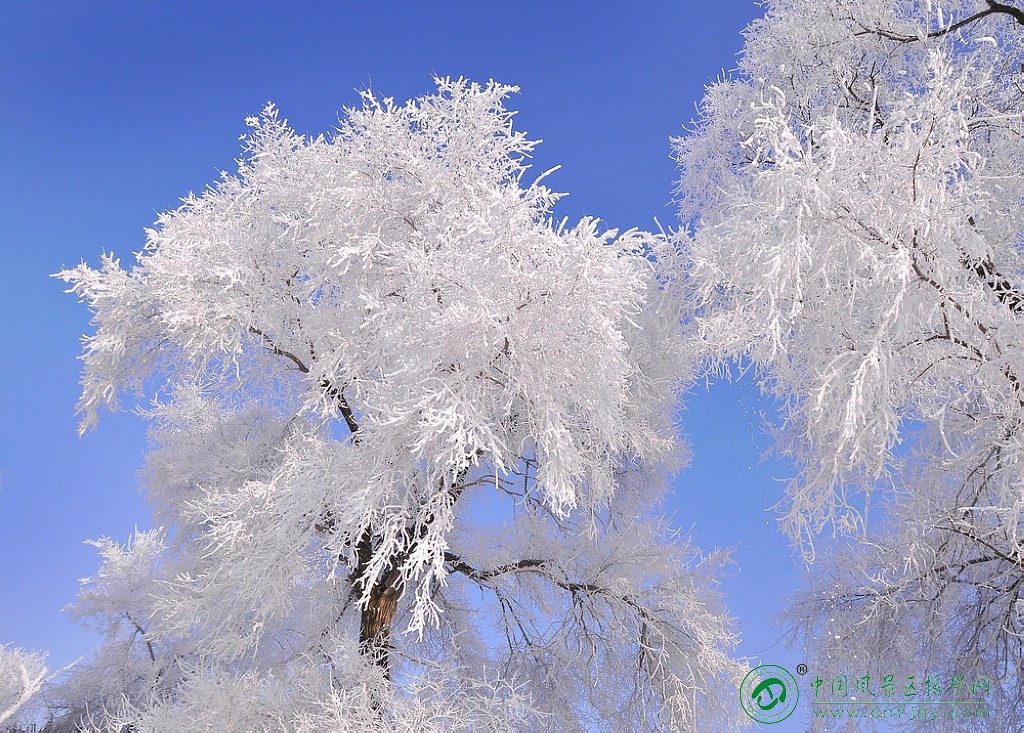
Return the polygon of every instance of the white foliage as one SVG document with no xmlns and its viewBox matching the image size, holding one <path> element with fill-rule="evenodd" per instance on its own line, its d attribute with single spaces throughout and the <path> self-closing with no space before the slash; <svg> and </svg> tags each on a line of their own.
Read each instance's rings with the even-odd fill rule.
<svg viewBox="0 0 1024 733">
<path fill-rule="evenodd" d="M 350 733 L 383 733 L 387 731 L 423 731 L 427 733 L 454 731 L 503 731 L 527 728 L 545 717 L 514 689 L 504 684 L 454 680 L 421 679 L 409 684 L 407 696 L 380 689 L 378 685 L 352 679 L 348 685 L 337 685 L 327 694 L 321 689 L 323 678 L 298 669 L 284 680 L 270 673 L 262 677 L 250 673 L 237 678 L 222 672 L 201 671 L 187 680 L 177 701 L 161 701 L 141 709 L 125 704 L 109 718 L 84 729 L 102 731 L 128 725 L 141 733 L 176 733 L 181 730 L 204 731 L 250 731 L 285 730 L 306 733 L 329 730 Z M 374 711 L 374 706 L 384 700 L 388 711 L 383 718 Z"/>
<path fill-rule="evenodd" d="M 48 672 L 43 655 L 8 646 L 0 646 L 0 723 L 13 723 L 18 715 L 43 686 Z"/>
<path fill-rule="evenodd" d="M 94 311 L 96 332 L 85 340 L 82 430 L 128 395 L 148 397 L 154 444 L 144 476 L 162 531 L 138 535 L 131 550 L 100 542 L 106 565 L 85 586 L 77 610 L 105 623 L 110 641 L 70 679 L 65 709 L 101 728 L 129 723 L 141 730 L 166 730 L 199 719 L 211 729 L 337 729 L 343 718 L 356 728 L 458 729 L 576 728 L 594 714 L 632 728 L 687 727 L 696 719 L 739 722 L 719 691 L 733 683 L 740 668 L 726 654 L 736 644 L 713 583 L 720 557 L 704 559 L 650 520 L 661 496 L 661 473 L 681 460 L 672 424 L 673 399 L 687 362 L 678 333 L 681 252 L 659 234 L 601 231 L 596 220 L 555 224 L 549 214 L 558 194 L 524 178 L 533 142 L 514 129 L 504 101 L 514 88 L 444 79 L 434 94 L 400 105 L 367 93 L 331 138 L 297 136 L 270 106 L 252 120 L 238 172 L 159 219 L 130 269 L 108 254 L 98 270 L 84 265 L 59 274 Z M 466 504 L 484 494 L 502 498 L 508 522 L 483 536 Z M 482 624 L 562 631 L 490 645 Z M 378 613 L 388 614 L 383 637 L 359 640 Z M 502 603 L 511 598 L 501 617 L 473 611 L 473 601 Z M 123 675 L 110 675 L 115 659 L 126 659 Z"/>
<path fill-rule="evenodd" d="M 770 366 L 776 394 L 795 398 L 788 419 L 801 447 L 793 448 L 810 468 L 792 488 L 785 525 L 792 536 L 806 542 L 829 521 L 853 529 L 862 521 L 842 498 L 844 482 L 871 483 L 885 476 L 903 419 L 932 420 L 951 407 L 970 410 L 977 405 L 1008 427 L 1018 415 L 1022 301 L 1015 289 L 1021 267 L 1023 146 L 1018 132 L 1024 105 L 1008 71 L 1021 57 L 1020 30 L 1007 19 L 982 18 L 962 31 L 988 32 L 997 45 L 973 43 L 973 35 L 940 37 L 929 43 L 910 40 L 933 30 L 932 17 L 919 4 L 864 1 L 833 4 L 776 1 L 750 30 L 740 78 L 709 89 L 704 117 L 693 135 L 677 140 L 685 213 L 700 214 L 699 231 L 691 246 L 699 339 L 721 357 L 743 355 Z M 969 15 L 974 3 L 942 3 L 945 18 Z"/>
<path fill-rule="evenodd" d="M 860 539 L 830 557 L 792 614 L 810 648 L 827 665 L 845 656 L 870 664 L 896 659 L 950 671 L 965 664 L 1004 681 L 1006 730 L 1020 728 L 1022 530 L 1020 465 L 1024 449 L 1024 295 L 1021 291 L 1024 247 L 1024 96 L 1019 81 L 1024 52 L 1024 13 L 1012 6 L 961 0 L 906 1 L 878 0 L 770 0 L 764 18 L 751 26 L 738 76 L 710 88 L 696 129 L 676 141 L 682 210 L 697 226 L 691 250 L 694 338 L 721 368 L 733 359 L 750 360 L 764 370 L 764 386 L 783 401 L 782 447 L 801 467 L 783 502 L 783 527 L 811 559 L 816 536 L 827 526 Z M 881 511 L 882 527 L 868 525 L 870 499 Z"/>
</svg>

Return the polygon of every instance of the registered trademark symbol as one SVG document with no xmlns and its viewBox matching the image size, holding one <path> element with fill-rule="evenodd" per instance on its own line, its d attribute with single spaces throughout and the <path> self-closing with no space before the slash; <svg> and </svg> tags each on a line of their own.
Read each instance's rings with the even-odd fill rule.
<svg viewBox="0 0 1024 733">
<path fill-rule="evenodd" d="M 808 670 L 807 664 L 799 663 L 796 668 L 797 674 L 802 676 L 806 674 Z"/>
</svg>

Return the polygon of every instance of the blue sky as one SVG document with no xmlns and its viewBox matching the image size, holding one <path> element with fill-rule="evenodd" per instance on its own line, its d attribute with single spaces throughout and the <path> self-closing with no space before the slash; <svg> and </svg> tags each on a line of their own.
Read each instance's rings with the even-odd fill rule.
<svg viewBox="0 0 1024 733">
<path fill-rule="evenodd" d="M 88 313 L 48 275 L 83 260 L 96 265 L 101 251 L 113 251 L 129 262 L 156 215 L 233 168 L 245 119 L 271 100 L 300 132 L 327 132 L 363 87 L 403 100 L 432 90 L 432 73 L 517 84 L 523 91 L 511 100 L 519 128 L 545 141 L 536 154 L 537 171 L 562 164 L 548 185 L 571 194 L 556 210 L 572 220 L 589 213 L 621 227 L 677 224 L 671 201 L 675 175 L 668 142 L 693 117 L 705 84 L 735 65 L 744 26 L 760 13 L 753 0 L 617 2 L 235 3 L 188 0 L 172 3 L 5 2 L 0 7 L 0 314 L 6 330 L 0 382 L 0 643 L 50 650 L 52 664 L 62 666 L 85 652 L 92 639 L 59 610 L 74 598 L 79 579 L 96 571 L 97 554 L 82 541 L 105 535 L 121 540 L 148 523 L 148 509 L 135 487 L 145 445 L 144 425 L 131 414 L 106 416 L 97 431 L 79 440 L 73 410 L 78 391 L 80 335 L 89 330 Z M 797 582 L 797 563 L 767 510 L 779 497 L 788 466 L 762 457 L 768 447 L 757 417 L 766 407 L 753 384 L 718 385 L 690 399 L 682 421 L 695 449 L 694 465 L 677 479 L 669 511 L 706 547 L 735 546 L 736 572 L 725 584 L 745 638 L 741 651 L 765 662 L 795 665 L 799 655 L 770 645 L 778 635 L 768 621 Z"/>
</svg>

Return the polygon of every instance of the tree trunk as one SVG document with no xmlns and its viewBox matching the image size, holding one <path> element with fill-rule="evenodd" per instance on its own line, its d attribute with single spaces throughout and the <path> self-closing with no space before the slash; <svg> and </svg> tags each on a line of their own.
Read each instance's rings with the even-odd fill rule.
<svg viewBox="0 0 1024 733">
<path fill-rule="evenodd" d="M 370 589 L 368 601 L 365 607 L 361 609 L 360 618 L 359 645 L 361 653 L 373 664 L 381 669 L 386 680 L 391 681 L 390 662 L 391 638 L 392 623 L 397 610 L 398 600 L 402 594 L 403 586 L 397 562 L 392 562 L 389 568 Z M 372 554 L 372 539 L 369 533 L 364 533 L 357 548 L 358 566 L 354 575 L 354 586 L 361 591 L 360 584 L 365 582 L 366 573 Z"/>
<path fill-rule="evenodd" d="M 387 579 L 374 585 L 371 590 L 368 604 L 361 610 L 359 643 L 361 652 L 375 665 L 382 669 L 385 679 L 391 680 L 390 668 L 391 628 L 401 591 L 401 585 L 392 581 L 390 572 Z"/>
<path fill-rule="evenodd" d="M 361 653 L 373 664 L 381 669 L 386 680 L 391 681 L 390 660 L 392 623 L 397 610 L 398 602 L 405 588 L 401 568 L 427 532 L 427 528 L 434 520 L 432 513 L 420 527 L 406 526 L 404 549 L 389 558 L 387 569 L 370 588 L 366 606 L 361 609 L 359 643 Z M 374 537 L 367 528 L 363 533 L 356 547 L 357 567 L 351 577 L 354 590 L 361 593 L 365 591 L 367 575 L 374 548 Z M 439 487 L 453 505 L 461 493 L 468 469 L 464 469 L 450 486 Z"/>
</svg>

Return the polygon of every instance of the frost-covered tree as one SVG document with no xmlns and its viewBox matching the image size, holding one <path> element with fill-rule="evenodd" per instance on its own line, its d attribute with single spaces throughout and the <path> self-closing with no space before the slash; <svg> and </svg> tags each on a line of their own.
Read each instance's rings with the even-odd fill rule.
<svg viewBox="0 0 1024 733">
<path fill-rule="evenodd" d="M 782 503 L 784 528 L 811 558 L 816 536 L 827 527 L 859 539 L 815 567 L 815 581 L 794 612 L 822 665 L 929 667 L 999 680 L 997 708 L 1011 730 L 1024 724 L 1020 661 L 1024 652 L 1024 478 L 1024 294 L 1021 290 L 1024 241 L 1024 6 L 990 0 L 769 0 L 765 17 L 749 27 L 739 73 L 710 87 L 694 130 L 676 141 L 682 213 L 696 228 L 691 246 L 694 335 L 719 367 L 738 357 L 759 365 L 782 406 L 781 444 L 801 468 Z"/>
<path fill-rule="evenodd" d="M 589 218 L 572 227 L 550 221 L 556 195 L 538 181 L 523 180 L 534 143 L 514 128 L 503 101 L 514 88 L 439 79 L 436 93 L 402 105 L 367 94 L 331 137 L 299 137 L 271 106 L 253 120 L 238 171 L 159 219 L 130 269 L 108 254 L 98 270 L 83 265 L 59 274 L 94 312 L 96 332 L 85 340 L 82 429 L 128 396 L 151 421 L 154 447 L 144 473 L 158 528 L 125 545 L 98 543 L 106 562 L 85 584 L 74 612 L 99 624 L 108 641 L 57 691 L 70 724 L 155 730 L 209 730 L 578 729 L 594 724 L 625 730 L 738 724 L 734 694 L 740 667 L 726 655 L 735 641 L 717 595 L 715 574 L 724 557 L 700 554 L 656 517 L 665 473 L 679 462 L 671 415 L 683 357 L 678 331 L 678 254 L 662 235 L 602 230 Z"/>
<path fill-rule="evenodd" d="M 0 646 L 0 724 L 10 725 L 16 720 L 16 716 L 23 710 L 37 692 L 42 688 L 48 672 L 43 654 L 26 652 L 22 649 Z"/>
</svg>

